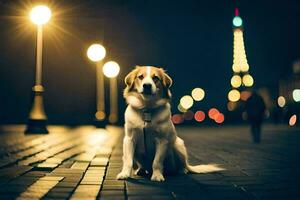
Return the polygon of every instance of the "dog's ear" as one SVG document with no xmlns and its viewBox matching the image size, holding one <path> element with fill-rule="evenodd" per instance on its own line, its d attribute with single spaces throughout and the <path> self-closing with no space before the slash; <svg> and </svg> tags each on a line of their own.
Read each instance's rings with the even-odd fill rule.
<svg viewBox="0 0 300 200">
<path fill-rule="evenodd" d="M 164 91 L 164 93 L 167 98 L 171 98 L 171 93 L 169 88 L 170 88 L 173 82 L 170 76 L 167 74 L 166 73 L 162 68 L 160 68 L 161 72 L 162 83 L 164 88 L 165 93 Z"/>
<path fill-rule="evenodd" d="M 165 87 L 170 88 L 173 82 L 173 81 L 170 76 L 165 73 L 165 71 L 163 71 L 163 80 L 162 80 Z"/>
<path fill-rule="evenodd" d="M 126 85 L 126 89 L 124 89 L 128 92 L 132 90 L 134 81 L 138 70 L 138 66 L 137 65 L 136 69 L 132 70 L 125 78 L 124 81 Z"/>
<path fill-rule="evenodd" d="M 135 75 L 134 71 L 131 72 L 126 76 L 124 80 L 127 87 L 132 87 L 134 81 Z"/>
</svg>

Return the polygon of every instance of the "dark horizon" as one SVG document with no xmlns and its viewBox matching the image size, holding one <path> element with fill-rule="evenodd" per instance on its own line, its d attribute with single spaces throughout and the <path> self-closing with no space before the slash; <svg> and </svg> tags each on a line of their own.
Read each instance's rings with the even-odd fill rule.
<svg viewBox="0 0 300 200">
<path fill-rule="evenodd" d="M 163 67 L 174 80 L 174 84 L 171 89 L 173 94 L 173 110 L 176 110 L 180 97 L 191 92 L 194 87 L 203 87 L 206 92 L 205 100 L 197 105 L 206 111 L 211 107 L 217 107 L 222 111 L 226 111 L 227 94 L 230 89 L 230 79 L 232 75 L 233 44 L 232 23 L 235 5 L 234 1 L 173 1 L 169 3 L 165 1 L 128 1 L 120 0 L 99 2 L 95 0 L 79 1 L 53 1 L 39 1 L 48 2 L 53 8 L 53 20 L 45 27 L 44 40 L 43 71 L 43 84 L 45 88 L 45 109 L 51 124 L 63 123 L 82 124 L 88 124 L 92 122 L 95 109 L 95 65 L 88 60 L 86 56 L 87 47 L 96 40 L 106 46 L 107 54 L 106 61 L 115 59 L 120 65 L 121 69 L 118 79 L 120 88 L 124 88 L 123 78 L 136 65 L 151 65 Z M 300 18 L 298 11 L 300 2 L 295 0 L 287 2 L 261 1 L 237 1 L 244 24 L 244 37 L 246 52 L 255 88 L 268 87 L 273 98 L 277 98 L 279 80 L 288 76 L 292 73 L 292 63 L 300 58 L 300 29 L 298 25 Z M 30 96 L 35 74 L 35 27 L 26 21 L 26 7 L 36 1 L 17 1 L 13 2 L 0 0 L 0 21 L 1 25 L 0 36 L 3 40 L 0 49 L 0 123 L 26 123 L 30 106 Z M 125 104 L 121 93 L 123 89 L 119 89 L 120 115 L 122 119 Z"/>
</svg>

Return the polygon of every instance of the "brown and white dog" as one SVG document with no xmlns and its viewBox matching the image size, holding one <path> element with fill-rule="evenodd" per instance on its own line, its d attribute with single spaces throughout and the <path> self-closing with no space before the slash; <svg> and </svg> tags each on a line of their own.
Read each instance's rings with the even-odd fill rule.
<svg viewBox="0 0 300 200">
<path fill-rule="evenodd" d="M 130 177 L 133 166 L 137 166 L 136 174 L 141 172 L 148 173 L 152 173 L 151 181 L 165 181 L 163 174 L 181 172 L 205 173 L 223 170 L 223 169 L 214 164 L 191 166 L 188 162 L 186 148 L 182 139 L 177 136 L 175 128 L 171 120 L 170 100 L 171 94 L 169 89 L 172 84 L 172 80 L 165 72 L 162 68 L 158 68 L 151 66 L 138 66 L 125 77 L 126 88 L 124 92 L 124 96 L 128 104 L 125 114 L 125 136 L 123 142 L 123 167 L 121 172 L 117 175 L 117 179 L 125 179 Z"/>
</svg>

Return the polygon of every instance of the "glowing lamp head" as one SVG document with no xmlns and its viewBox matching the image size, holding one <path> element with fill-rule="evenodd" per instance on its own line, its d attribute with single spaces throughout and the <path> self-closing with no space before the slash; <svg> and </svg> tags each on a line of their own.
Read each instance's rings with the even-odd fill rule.
<svg viewBox="0 0 300 200">
<path fill-rule="evenodd" d="M 50 9 L 47 6 L 43 5 L 39 5 L 32 8 L 32 10 L 30 12 L 30 18 L 33 23 L 37 25 L 43 25 L 47 23 L 50 19 L 52 14 Z"/>
<path fill-rule="evenodd" d="M 106 62 L 103 67 L 103 72 L 105 76 L 109 78 L 113 78 L 117 76 L 119 74 L 120 68 L 118 64 L 119 63 L 117 63 L 113 61 L 108 61 L 110 62 Z"/>
<path fill-rule="evenodd" d="M 241 27 L 243 23 L 243 21 L 241 17 L 240 16 L 236 16 L 232 19 L 234 20 L 232 21 L 234 26 L 237 27 Z"/>
<path fill-rule="evenodd" d="M 100 61 L 104 58 L 106 54 L 106 50 L 105 49 L 102 45 L 98 44 L 93 44 L 88 48 L 87 53 L 87 55 L 90 60 L 94 62 L 96 62 Z"/>
</svg>

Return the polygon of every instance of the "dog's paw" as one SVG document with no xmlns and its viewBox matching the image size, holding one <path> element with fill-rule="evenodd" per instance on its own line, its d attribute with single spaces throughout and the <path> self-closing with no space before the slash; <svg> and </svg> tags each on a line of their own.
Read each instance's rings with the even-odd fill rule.
<svg viewBox="0 0 300 200">
<path fill-rule="evenodd" d="M 154 171 L 152 175 L 151 180 L 154 181 L 160 182 L 165 181 L 165 180 L 161 172 L 157 171 Z"/>
<path fill-rule="evenodd" d="M 130 172 L 124 171 L 120 172 L 117 176 L 118 181 L 119 180 L 128 179 L 130 176 Z"/>
</svg>

